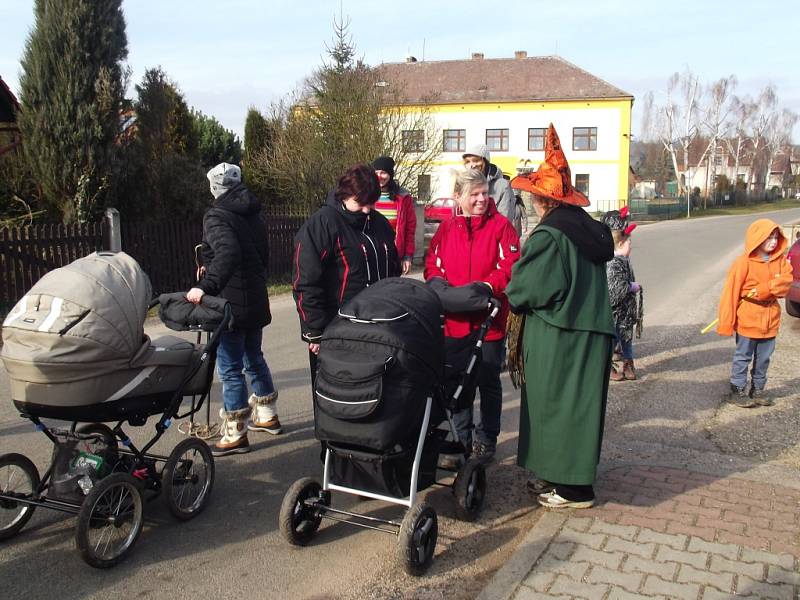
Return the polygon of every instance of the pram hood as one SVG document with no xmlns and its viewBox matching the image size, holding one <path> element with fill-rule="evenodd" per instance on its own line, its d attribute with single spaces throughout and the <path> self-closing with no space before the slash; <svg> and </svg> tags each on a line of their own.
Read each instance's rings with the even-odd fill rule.
<svg viewBox="0 0 800 600">
<path fill-rule="evenodd" d="M 152 352 L 149 339 L 144 335 L 144 323 L 152 293 L 149 278 L 134 259 L 125 253 L 101 253 L 92 254 L 45 274 L 13 308 L 3 323 L 4 346 L 0 355 L 11 378 L 32 383 L 61 383 L 85 379 L 128 368 L 136 367 L 146 362 Z"/>
<path fill-rule="evenodd" d="M 371 342 L 402 349 L 417 356 L 430 370 L 437 380 L 441 378 L 443 359 L 442 307 L 438 297 L 423 283 L 414 279 L 394 277 L 381 280 L 366 288 L 339 309 L 338 318 L 331 322 L 322 335 L 323 345 L 326 340 L 339 338 L 357 341 Z"/>
</svg>

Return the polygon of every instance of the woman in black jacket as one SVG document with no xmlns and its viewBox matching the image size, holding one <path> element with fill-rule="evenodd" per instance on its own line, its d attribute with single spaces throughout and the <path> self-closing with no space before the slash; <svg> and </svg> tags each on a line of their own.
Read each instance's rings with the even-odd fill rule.
<svg viewBox="0 0 800 600">
<path fill-rule="evenodd" d="M 315 358 L 319 350 L 319 341 L 326 326 L 336 315 L 339 307 L 367 286 L 381 279 L 400 275 L 400 267 L 394 240 L 394 233 L 387 219 L 372 208 L 380 195 L 380 187 L 374 170 L 366 164 L 358 164 L 350 168 L 339 180 L 335 189 L 329 193 L 325 204 L 307 220 L 295 237 L 293 291 L 301 326 L 301 338 L 309 344 L 313 378 Z"/>
<path fill-rule="evenodd" d="M 276 409 L 277 395 L 270 371 L 262 352 L 262 328 L 271 322 L 267 289 L 268 245 L 263 221 L 260 217 L 261 203 L 241 182 L 241 172 L 238 166 L 222 163 L 209 171 L 207 175 L 215 200 L 204 216 L 202 249 L 206 275 L 186 294 L 189 301 L 198 303 L 204 294 L 223 297 L 229 301 L 233 315 L 232 329 L 221 334 L 217 356 L 217 366 L 223 386 L 222 438 L 211 451 L 216 456 L 249 452 L 247 429 L 277 434 L 282 432 Z M 249 378 L 253 393 L 248 399 L 245 373 Z"/>
</svg>

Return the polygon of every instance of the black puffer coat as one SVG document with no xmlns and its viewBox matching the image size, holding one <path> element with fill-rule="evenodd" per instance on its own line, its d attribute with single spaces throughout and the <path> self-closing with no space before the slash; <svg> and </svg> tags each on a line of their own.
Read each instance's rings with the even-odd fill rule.
<svg viewBox="0 0 800 600">
<path fill-rule="evenodd" d="M 261 203 L 243 184 L 239 184 L 217 198 L 204 215 L 202 252 L 206 273 L 204 278 L 196 285 L 207 294 L 222 297 L 230 301 L 234 319 L 233 328 L 237 330 L 260 328 L 271 322 L 267 289 L 268 246 L 264 224 L 260 217 Z"/>
<path fill-rule="evenodd" d="M 302 339 L 308 342 L 317 342 L 324 329 L 337 313 L 338 308 L 367 286 L 381 279 L 400 275 L 400 267 L 394 239 L 395 235 L 387 219 L 376 210 L 367 214 L 347 211 L 331 191 L 324 206 L 311 216 L 296 235 L 293 265 L 293 293 L 300 319 Z"/>
</svg>

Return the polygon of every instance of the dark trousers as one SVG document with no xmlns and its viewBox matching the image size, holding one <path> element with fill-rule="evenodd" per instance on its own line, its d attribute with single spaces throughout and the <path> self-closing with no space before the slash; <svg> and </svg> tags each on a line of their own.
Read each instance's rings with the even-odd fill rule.
<svg viewBox="0 0 800 600">
<path fill-rule="evenodd" d="M 485 342 L 482 347 L 483 357 L 479 370 L 477 383 L 480 400 L 480 422 L 475 429 L 475 435 L 478 441 L 492 448 L 496 447 L 497 439 L 500 429 L 502 406 L 502 387 L 500 379 L 501 366 L 505 352 L 505 344 L 504 340 Z M 452 416 L 459 438 L 468 450 L 472 447 L 473 407 L 455 411 Z"/>
</svg>

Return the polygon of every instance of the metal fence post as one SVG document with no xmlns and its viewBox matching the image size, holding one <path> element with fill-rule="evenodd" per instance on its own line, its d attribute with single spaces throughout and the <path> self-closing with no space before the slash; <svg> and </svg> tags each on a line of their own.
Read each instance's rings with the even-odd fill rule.
<svg viewBox="0 0 800 600">
<path fill-rule="evenodd" d="M 118 252 L 122 250 L 120 222 L 120 216 L 118 210 L 114 208 L 106 208 L 103 220 L 103 251 Z"/>
</svg>

